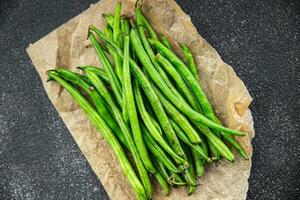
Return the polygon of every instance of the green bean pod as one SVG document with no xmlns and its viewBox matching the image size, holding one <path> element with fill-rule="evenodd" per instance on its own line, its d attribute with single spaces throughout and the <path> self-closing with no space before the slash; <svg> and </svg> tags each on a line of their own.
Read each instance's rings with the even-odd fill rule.
<svg viewBox="0 0 300 200">
<path fill-rule="evenodd" d="M 193 149 L 191 149 L 193 159 L 195 166 L 195 170 L 198 177 L 200 177 L 204 175 L 204 170 L 205 172 L 203 160 L 198 154 L 198 152 Z"/>
<path fill-rule="evenodd" d="M 103 13 L 102 16 L 110 27 L 111 28 L 113 28 L 114 20 L 114 16 L 112 14 L 108 13 Z"/>
<path fill-rule="evenodd" d="M 151 38 L 156 39 L 158 39 L 157 35 L 155 31 L 145 17 L 145 16 L 142 15 L 141 9 L 138 5 L 136 8 L 136 13 L 138 13 L 138 15 L 136 17 L 140 16 L 142 20 L 142 24 L 146 29 Z"/>
<path fill-rule="evenodd" d="M 113 41 L 116 42 L 118 37 L 121 32 L 120 27 L 120 23 L 121 7 L 121 3 L 119 2 L 118 1 L 115 7 L 115 10 L 113 24 Z"/>
<path fill-rule="evenodd" d="M 199 82 L 200 82 L 198 74 L 198 72 L 195 62 L 193 55 L 190 50 L 186 44 L 180 44 L 181 49 L 184 56 L 187 62 L 187 65 L 191 72 L 197 80 Z"/>
<path fill-rule="evenodd" d="M 169 49 L 173 49 L 172 48 L 167 37 L 165 36 L 164 35 L 161 39 L 161 41 L 165 46 L 166 47 Z"/>
</svg>

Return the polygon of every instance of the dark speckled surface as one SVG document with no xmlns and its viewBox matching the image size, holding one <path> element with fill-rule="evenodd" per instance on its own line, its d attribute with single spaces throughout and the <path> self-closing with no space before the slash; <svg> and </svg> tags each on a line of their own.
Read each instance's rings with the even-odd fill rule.
<svg viewBox="0 0 300 200">
<path fill-rule="evenodd" d="M 254 151 L 253 162 L 247 199 L 298 199 L 300 195 L 299 187 L 300 173 L 299 103 L 300 95 L 299 87 L 300 49 L 300 1 L 281 0 L 267 1 L 238 0 L 192 1 L 177 0 L 178 4 L 190 15 L 195 25 L 204 38 L 216 48 L 223 59 L 233 67 L 239 76 L 245 83 L 254 99 L 251 107 L 255 121 L 256 137 L 253 141 Z M 87 8 L 95 1 L 71 0 L 47 0 L 43 1 L 33 0 L 0 0 L 0 92 L 1 96 L 0 105 L 0 199 L 23 199 L 27 200 L 38 199 L 108 199 L 107 194 L 94 174 L 48 99 L 37 74 L 25 50 L 26 47 L 68 20 L 77 15 Z"/>
</svg>

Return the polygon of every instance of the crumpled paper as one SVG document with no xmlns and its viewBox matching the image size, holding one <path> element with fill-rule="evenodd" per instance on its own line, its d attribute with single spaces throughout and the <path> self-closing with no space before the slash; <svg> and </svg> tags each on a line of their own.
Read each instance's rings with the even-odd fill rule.
<svg viewBox="0 0 300 200">
<path fill-rule="evenodd" d="M 72 19 L 30 46 L 27 51 L 42 80 L 44 87 L 51 101 L 94 171 L 101 181 L 111 199 L 134 199 L 134 194 L 111 149 L 88 121 L 85 114 L 72 99 L 67 92 L 54 82 L 46 82 L 46 71 L 60 66 L 65 66 L 77 72 L 76 66 L 85 65 L 100 65 L 94 50 L 87 39 L 88 26 L 92 23 L 103 30 L 105 23 L 101 18 L 101 14 L 105 12 L 114 13 L 115 0 L 101 0 L 78 16 Z M 196 59 L 202 86 L 214 108 L 216 113 L 227 127 L 244 131 L 247 135 L 238 139 L 251 157 L 252 151 L 251 141 L 254 136 L 253 120 L 248 107 L 252 100 L 244 84 L 236 75 L 232 67 L 222 61 L 216 50 L 201 37 L 191 22 L 190 17 L 183 12 L 174 0 L 145 0 L 140 2 L 143 12 L 159 34 L 164 34 L 171 40 L 171 44 L 180 56 L 178 43 L 186 43 L 191 49 Z M 245 199 L 248 187 L 248 180 L 252 160 L 246 161 L 236 154 L 236 160 L 233 164 L 222 160 L 219 165 L 212 164 L 208 166 L 204 177 L 200 179 L 200 185 L 192 196 L 188 197 L 184 186 L 173 190 L 167 198 L 154 182 L 154 199 L 165 200 L 170 199 L 203 199 L 221 199 L 236 200 Z M 123 0 L 122 5 L 122 13 L 130 16 L 134 15 L 135 0 Z"/>
</svg>

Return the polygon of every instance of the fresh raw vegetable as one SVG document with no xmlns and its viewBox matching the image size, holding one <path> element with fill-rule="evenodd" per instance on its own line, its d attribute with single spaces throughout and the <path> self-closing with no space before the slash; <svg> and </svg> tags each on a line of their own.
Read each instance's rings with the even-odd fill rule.
<svg viewBox="0 0 300 200">
<path fill-rule="evenodd" d="M 135 11 L 136 21 L 130 16 L 121 16 L 122 5 L 118 2 L 113 15 L 107 13 L 102 15 L 106 22 L 105 30 L 101 31 L 95 25 L 90 25 L 88 31 L 88 38 L 95 49 L 103 69 L 96 66 L 83 66 L 77 67 L 85 73 L 79 74 L 64 68 L 58 68 L 47 72 L 49 79 L 55 81 L 68 91 L 73 98 L 85 112 L 89 119 L 113 150 L 138 199 L 150 199 L 154 196 L 150 179 L 151 177 L 155 179 L 166 195 L 171 192 L 170 188 L 186 186 L 188 196 L 199 189 L 197 177 L 204 176 L 206 163 L 211 163 L 223 159 L 233 162 L 235 158 L 230 149 L 231 145 L 245 160 L 249 157 L 234 136 L 242 136 L 246 133 L 225 127 L 217 117 L 201 86 L 195 61 L 192 53 L 186 44 L 180 44 L 181 49 L 184 57 L 184 61 L 174 53 L 167 38 L 156 33 L 147 19 L 143 16 L 141 8 L 137 6 Z M 176 43 L 172 40 L 172 45 Z"/>
</svg>

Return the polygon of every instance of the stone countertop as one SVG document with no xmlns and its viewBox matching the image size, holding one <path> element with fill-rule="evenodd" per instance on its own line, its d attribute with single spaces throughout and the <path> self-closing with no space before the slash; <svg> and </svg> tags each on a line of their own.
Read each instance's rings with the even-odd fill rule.
<svg viewBox="0 0 300 200">
<path fill-rule="evenodd" d="M 190 15 L 193 22 L 202 36 L 218 51 L 222 58 L 234 68 L 238 75 L 245 83 L 254 99 L 251 108 L 254 117 L 256 134 L 253 144 L 254 148 L 253 165 L 249 182 L 249 190 L 247 199 L 297 199 L 300 195 L 300 172 L 299 103 L 300 93 L 299 89 L 300 47 L 300 2 L 291 0 L 258 1 L 232 0 L 199 1 L 195 0 L 186 1 L 182 0 L 176 0 L 182 9 Z M 54 29 L 88 8 L 90 4 L 97 1 L 63 0 L 46 0 L 42 1 L 34 0 L 1 0 L 0 5 L 0 59 L 1 63 L 0 84 L 0 199 L 29 199 L 109 199 L 100 182 L 93 172 L 47 97 L 40 80 L 25 50 L 29 44 L 34 42 Z"/>
</svg>

